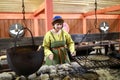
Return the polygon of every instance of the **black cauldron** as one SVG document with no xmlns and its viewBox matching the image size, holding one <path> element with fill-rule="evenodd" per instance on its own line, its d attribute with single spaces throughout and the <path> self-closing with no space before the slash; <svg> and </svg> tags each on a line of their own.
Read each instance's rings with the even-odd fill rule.
<svg viewBox="0 0 120 80">
<path fill-rule="evenodd" d="M 38 46 L 34 46 L 34 50 L 33 51 L 33 46 L 18 46 L 20 47 L 16 47 L 16 49 L 14 47 L 7 50 L 7 56 L 8 64 L 11 69 L 17 73 L 15 74 L 22 75 L 26 75 L 24 76 L 29 75 L 37 71 L 41 66 L 43 62 L 44 54 L 43 53 L 43 49 L 41 48 L 38 52 L 37 50 Z M 15 52 L 13 52 L 14 50 L 15 49 Z"/>
<path fill-rule="evenodd" d="M 15 46 L 11 48 L 7 49 L 7 58 L 8 64 L 11 69 L 16 72 L 17 75 L 22 75 L 27 76 L 35 72 L 42 66 L 44 58 L 44 50 L 42 46 L 40 50 L 36 50 L 38 49 L 38 45 L 36 45 L 35 46 L 34 41 L 32 36 L 33 43 L 32 45 L 22 46 L 16 46 L 16 40 L 15 42 Z"/>
</svg>

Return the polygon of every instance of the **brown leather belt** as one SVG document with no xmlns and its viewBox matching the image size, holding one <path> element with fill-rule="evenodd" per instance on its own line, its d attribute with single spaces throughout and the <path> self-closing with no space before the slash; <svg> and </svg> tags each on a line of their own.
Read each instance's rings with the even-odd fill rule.
<svg viewBox="0 0 120 80">
<path fill-rule="evenodd" d="M 62 63 L 62 57 L 60 51 L 61 48 L 65 48 L 63 47 L 59 47 L 57 48 L 51 48 L 54 50 L 58 50 L 58 56 L 60 60 L 61 65 Z M 64 59 L 66 59 L 66 55 L 64 53 Z"/>
</svg>

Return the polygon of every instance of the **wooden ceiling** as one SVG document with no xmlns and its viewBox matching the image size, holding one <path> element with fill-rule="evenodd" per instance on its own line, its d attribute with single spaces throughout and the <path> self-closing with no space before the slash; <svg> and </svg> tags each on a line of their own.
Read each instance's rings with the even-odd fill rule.
<svg viewBox="0 0 120 80">
<path fill-rule="evenodd" d="M 101 9 L 105 10 L 105 9 L 109 11 L 104 12 L 106 13 L 104 14 L 120 14 L 120 0 L 53 0 L 53 12 L 56 13 L 86 13 L 92 11 L 96 10 L 95 9 L 95 1 L 97 4 L 97 10 L 103 10 Z M 0 0 L 0 12 L 22 12 L 22 0 Z M 34 12 L 39 9 L 39 6 L 46 0 L 24 0 L 25 7 L 25 11 L 28 12 Z"/>
<path fill-rule="evenodd" d="M 0 12 L 22 12 L 22 4 L 23 0 L 0 0 Z M 33 12 L 38 9 L 40 5 L 44 0 L 24 0 L 25 10 L 27 12 Z"/>
</svg>

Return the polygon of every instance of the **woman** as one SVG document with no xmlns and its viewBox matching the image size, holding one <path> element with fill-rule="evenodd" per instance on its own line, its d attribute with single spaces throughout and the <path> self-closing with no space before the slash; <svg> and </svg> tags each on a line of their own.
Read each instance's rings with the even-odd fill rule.
<svg viewBox="0 0 120 80">
<path fill-rule="evenodd" d="M 63 27 L 64 20 L 63 20 L 61 16 L 55 16 L 53 19 L 53 20 L 52 24 L 53 28 L 52 30 L 48 31 L 44 37 L 43 44 L 45 56 L 45 64 L 48 65 L 54 65 L 59 64 L 68 63 L 70 62 L 67 51 L 67 47 L 70 51 L 72 56 L 75 56 L 76 55 L 75 50 L 75 46 L 73 41 L 70 35 L 70 34 L 62 29 Z"/>
</svg>

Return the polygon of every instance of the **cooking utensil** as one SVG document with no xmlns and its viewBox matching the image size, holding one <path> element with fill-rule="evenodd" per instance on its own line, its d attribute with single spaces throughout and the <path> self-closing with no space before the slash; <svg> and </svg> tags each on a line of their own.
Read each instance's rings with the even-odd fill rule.
<svg viewBox="0 0 120 80">
<path fill-rule="evenodd" d="M 23 28 L 26 29 L 30 32 L 32 39 L 32 45 L 18 46 L 16 46 L 17 38 L 17 37 L 19 34 L 17 35 L 15 39 L 15 43 L 14 47 L 7 49 L 7 58 L 8 64 L 11 69 L 17 73 L 15 74 L 27 76 L 37 71 L 41 66 L 43 62 L 44 58 L 43 47 L 41 47 L 38 51 L 37 48 L 38 50 L 38 45 L 35 45 L 34 42 L 33 36 L 31 32 L 28 28 Z"/>
</svg>

